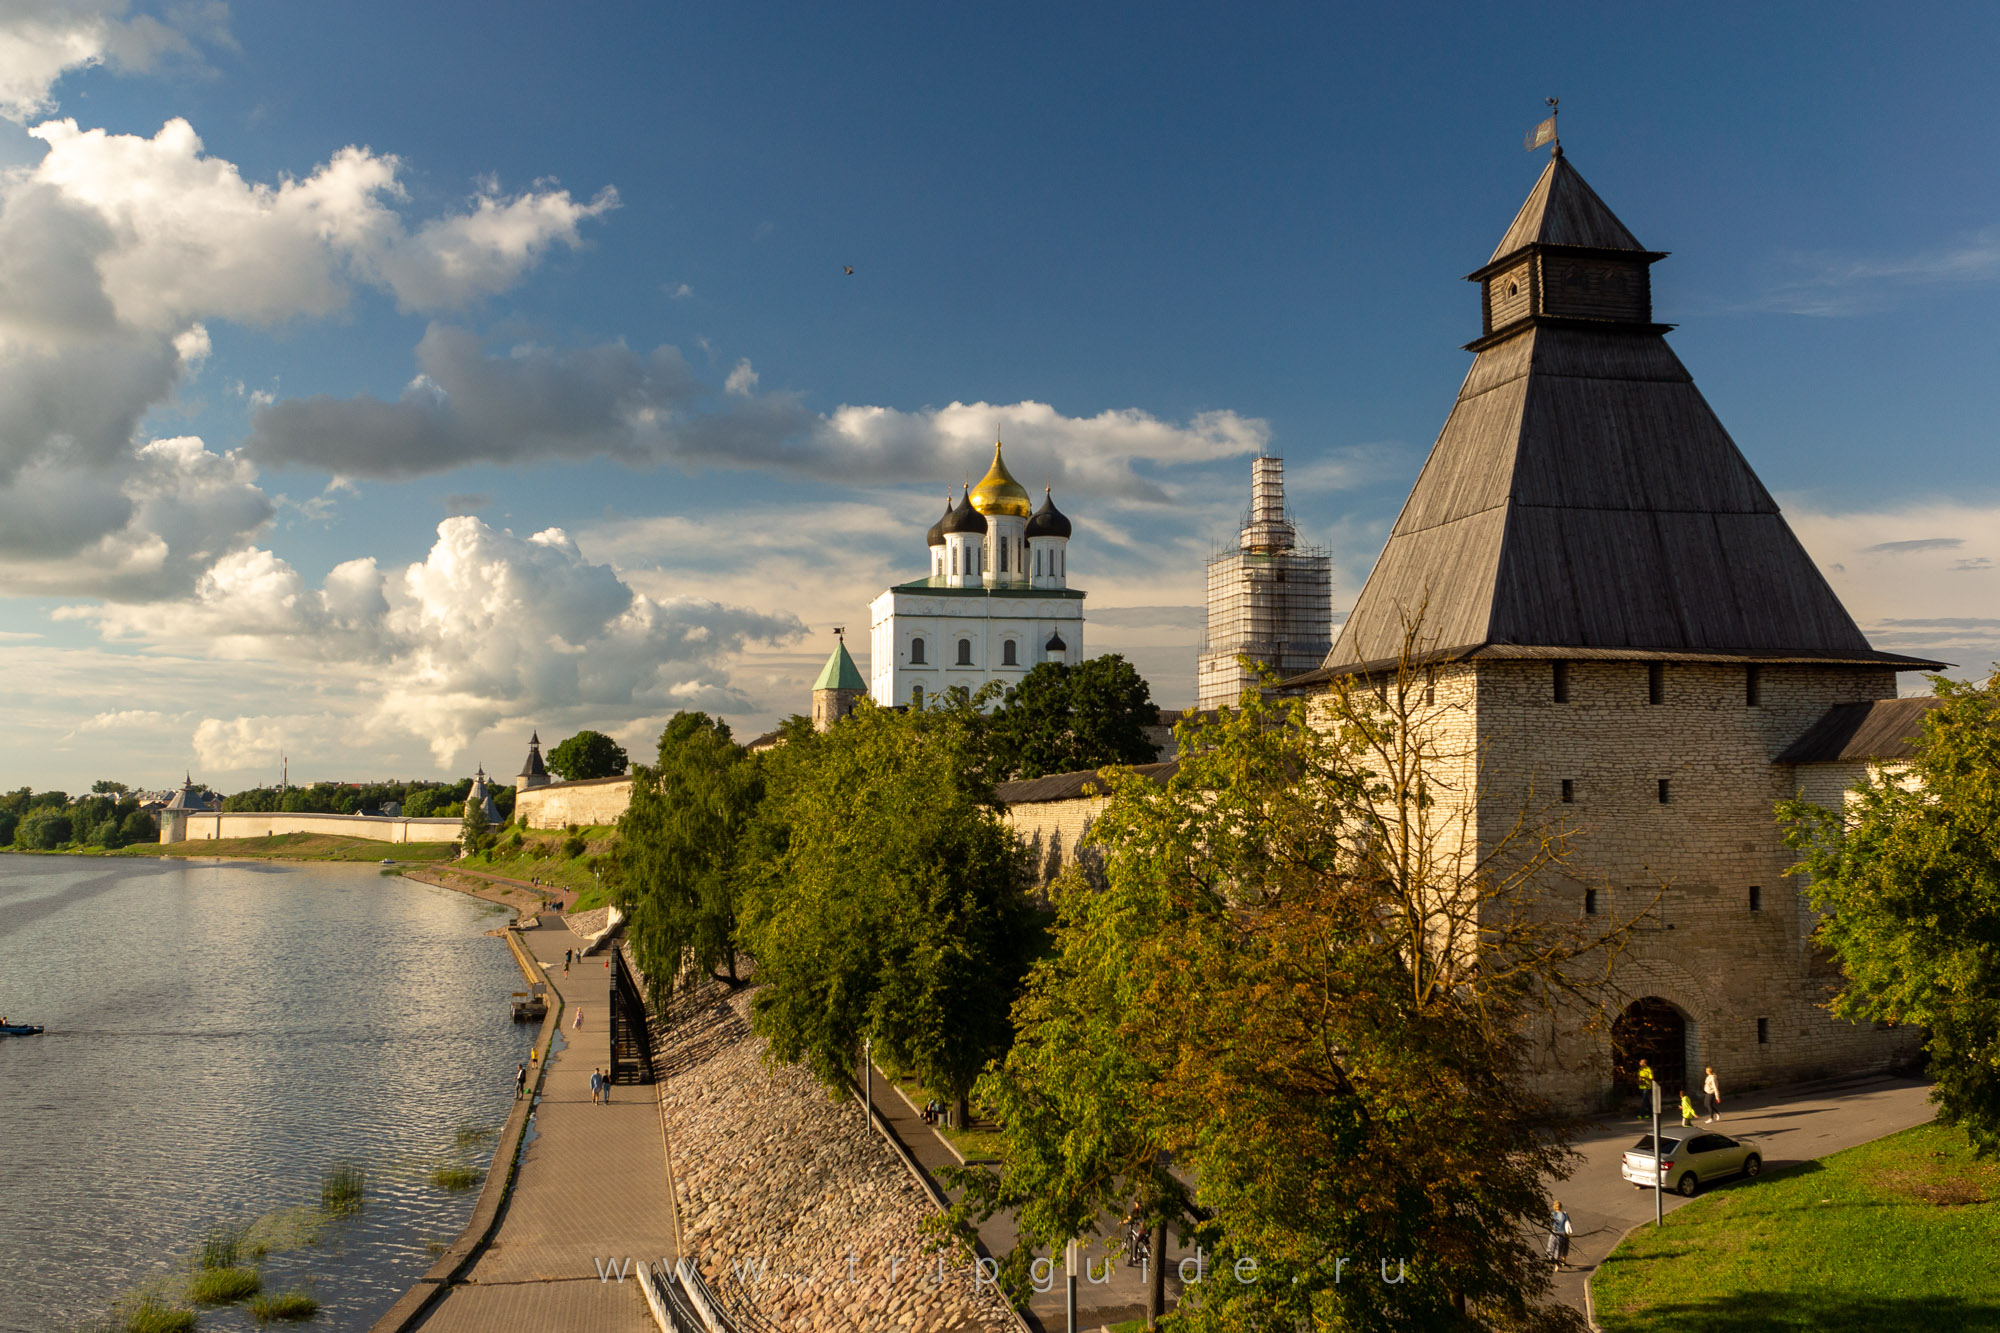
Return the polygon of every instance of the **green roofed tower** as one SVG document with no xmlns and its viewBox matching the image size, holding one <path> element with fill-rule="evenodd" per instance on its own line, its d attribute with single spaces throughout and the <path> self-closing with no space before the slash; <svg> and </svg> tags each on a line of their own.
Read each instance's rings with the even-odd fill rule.
<svg viewBox="0 0 2000 1333">
<path fill-rule="evenodd" d="M 812 692 L 812 721 L 817 730 L 826 731 L 839 719 L 851 713 L 856 703 L 867 691 L 866 683 L 845 646 L 842 628 L 836 628 L 836 644 L 814 684 Z"/>
</svg>

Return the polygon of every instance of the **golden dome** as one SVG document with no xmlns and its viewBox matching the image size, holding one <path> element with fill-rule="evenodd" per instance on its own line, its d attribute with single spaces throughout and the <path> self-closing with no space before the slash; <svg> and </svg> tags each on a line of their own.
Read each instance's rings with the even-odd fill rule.
<svg viewBox="0 0 2000 1333">
<path fill-rule="evenodd" d="M 1003 514 L 1025 518 L 1031 514 L 1030 498 L 1026 489 L 1008 472 L 1001 455 L 1001 445 L 996 441 L 994 460 L 987 473 L 978 484 L 971 489 L 970 496 L 973 506 L 983 515 Z"/>
</svg>

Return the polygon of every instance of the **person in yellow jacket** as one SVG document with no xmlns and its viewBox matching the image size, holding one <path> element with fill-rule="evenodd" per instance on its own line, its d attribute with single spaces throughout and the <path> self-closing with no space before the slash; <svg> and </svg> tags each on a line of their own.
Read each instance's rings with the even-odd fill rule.
<svg viewBox="0 0 2000 1333">
<path fill-rule="evenodd" d="M 1683 1090 L 1680 1096 L 1680 1103 L 1683 1127 L 1691 1126 L 1695 1121 L 1697 1112 L 1690 1095 L 1687 1091 Z"/>
</svg>

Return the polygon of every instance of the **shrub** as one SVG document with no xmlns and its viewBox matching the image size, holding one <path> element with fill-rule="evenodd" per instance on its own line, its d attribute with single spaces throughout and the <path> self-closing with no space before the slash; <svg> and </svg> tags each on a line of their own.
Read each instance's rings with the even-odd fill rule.
<svg viewBox="0 0 2000 1333">
<path fill-rule="evenodd" d="M 156 819 L 150 813 L 135 810 L 126 816 L 120 825 L 119 834 L 123 842 L 129 844 L 154 842 L 158 839 L 159 829 Z"/>
<path fill-rule="evenodd" d="M 453 1164 L 439 1166 L 432 1169 L 428 1177 L 431 1184 L 439 1188 L 456 1192 L 472 1188 L 478 1185 L 483 1178 L 483 1173 L 477 1169 L 469 1166 Z"/>
<path fill-rule="evenodd" d="M 247 1237 L 248 1228 L 232 1226 L 211 1226 L 198 1253 L 194 1256 L 193 1263 L 196 1270 L 220 1270 L 236 1267 Z"/>
<path fill-rule="evenodd" d="M 561 850 L 564 857 L 572 859 L 582 855 L 586 849 L 586 841 L 581 837 L 573 834 L 564 840 Z"/>
<path fill-rule="evenodd" d="M 206 1305 L 228 1304 L 257 1294 L 261 1288 L 261 1277 L 256 1269 L 240 1267 L 201 1269 L 194 1274 L 188 1285 L 188 1298 L 197 1304 Z"/>
<path fill-rule="evenodd" d="M 88 839 L 88 845 L 109 850 L 114 850 L 123 845 L 116 821 L 107 821 L 93 828 Z"/>
</svg>

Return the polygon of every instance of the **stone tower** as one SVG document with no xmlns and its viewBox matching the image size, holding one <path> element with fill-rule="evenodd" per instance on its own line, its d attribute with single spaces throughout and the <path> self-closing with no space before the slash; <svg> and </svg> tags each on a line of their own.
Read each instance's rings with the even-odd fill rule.
<svg viewBox="0 0 2000 1333">
<path fill-rule="evenodd" d="M 517 792 L 548 785 L 552 781 L 544 763 L 537 730 L 532 733 L 528 754 L 522 769 L 516 777 L 514 784 Z"/>
<path fill-rule="evenodd" d="M 1473 363 L 1427 462 L 1322 671 L 1305 678 L 1382 679 L 1394 670 L 1414 624 L 1427 724 L 1452 741 L 1462 767 L 1437 776 L 1436 801 L 1463 814 L 1481 853 L 1492 849 L 1525 810 L 1575 831 L 1573 875 L 1546 877 L 1534 890 L 1560 914 L 1638 922 L 1618 969 L 1611 1033 L 1561 1026 L 1542 1074 L 1545 1093 L 1578 1110 L 1612 1100 L 1645 1055 L 1670 1096 L 1698 1087 L 1704 1063 L 1742 1087 L 1886 1066 L 1914 1049 L 1913 1033 L 1836 1021 L 1821 1006 L 1840 978 L 1810 939 L 1817 919 L 1800 891 L 1772 809 L 1802 782 L 1792 746 L 1837 708 L 1896 696 L 1898 673 L 1942 665 L 1876 651 L 1846 611 L 1668 344 L 1651 308 L 1649 266 L 1666 256 L 1644 248 L 1557 150 L 1488 262 L 1468 277 L 1480 285 L 1482 325 Z"/>
<path fill-rule="evenodd" d="M 1261 455 L 1252 463 L 1252 498 L 1235 548 L 1219 552 L 1208 564 L 1206 635 L 1197 662 L 1197 708 L 1235 706 L 1244 690 L 1256 686 L 1258 676 L 1237 660 L 1245 656 L 1289 677 L 1321 665 L 1331 641 L 1331 560 L 1325 549 L 1298 546 L 1296 531 L 1284 506 L 1282 458 Z"/>
<path fill-rule="evenodd" d="M 836 629 L 836 645 L 814 685 L 812 692 L 812 721 L 816 730 L 824 732 L 836 722 L 851 713 L 859 699 L 867 693 L 866 683 L 845 646 L 841 630 Z"/>
</svg>

